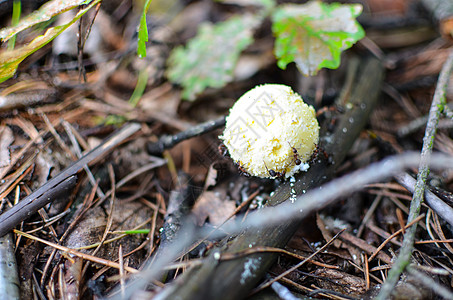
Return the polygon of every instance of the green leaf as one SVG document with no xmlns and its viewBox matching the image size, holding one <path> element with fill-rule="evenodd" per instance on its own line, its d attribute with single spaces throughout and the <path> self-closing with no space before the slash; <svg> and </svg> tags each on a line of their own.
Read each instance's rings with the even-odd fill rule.
<svg viewBox="0 0 453 300">
<path fill-rule="evenodd" d="M 112 233 L 121 234 L 130 234 L 128 235 L 135 234 L 147 234 L 152 230 L 148 229 L 137 229 L 135 230 L 116 231 Z"/>
<path fill-rule="evenodd" d="M 138 77 L 137 83 L 133 92 L 129 100 L 129 103 L 134 107 L 136 106 L 143 95 L 144 91 L 145 91 L 149 75 L 148 70 L 144 68 L 140 70 Z"/>
<path fill-rule="evenodd" d="M 146 0 L 141 17 L 139 26 L 138 31 L 138 42 L 137 53 L 140 58 L 142 58 L 146 57 L 146 42 L 148 42 L 148 33 L 146 17 L 151 3 L 151 0 Z"/>
<path fill-rule="evenodd" d="M 37 24 L 48 21 L 53 17 L 83 4 L 88 4 L 93 0 L 68 0 L 64 1 L 60 0 L 53 0 L 44 4 L 40 8 L 21 20 L 17 25 L 0 30 L 0 40 L 6 41 L 18 33 Z"/>
<path fill-rule="evenodd" d="M 13 76 L 19 64 L 27 57 L 51 41 L 62 32 L 74 23 L 90 9 L 95 5 L 101 1 L 99 0 L 94 0 L 89 6 L 82 10 L 80 10 L 77 14 L 71 21 L 66 24 L 49 28 L 45 33 L 45 34 L 37 37 L 28 44 L 16 49 L 12 50 L 7 50 L 0 53 L 0 83 L 8 79 Z"/>
<path fill-rule="evenodd" d="M 207 23 L 201 25 L 199 29 L 196 37 L 189 41 L 185 48 L 181 46 L 176 48 L 172 51 L 168 60 L 167 76 L 172 82 L 180 84 L 183 86 L 182 98 L 188 100 L 194 100 L 196 95 L 198 95 L 208 87 L 220 88 L 233 79 L 233 72 L 241 52 L 249 45 L 253 42 L 252 31 L 260 22 L 262 18 L 252 15 L 236 16 L 224 22 L 214 25 Z"/>
<path fill-rule="evenodd" d="M 340 63 L 340 56 L 342 51 L 351 47 L 354 43 L 363 38 L 365 34 L 363 29 L 355 18 L 362 12 L 362 6 L 359 4 L 350 4 L 350 5 L 335 3 L 327 4 L 317 1 L 312 1 L 302 5 L 289 4 L 281 6 L 276 10 L 272 16 L 273 25 L 272 29 L 276 38 L 274 52 L 278 59 L 278 66 L 284 70 L 290 62 L 295 62 L 301 73 L 305 75 L 315 75 L 319 69 L 324 67 L 334 69 L 338 67 Z"/>
</svg>

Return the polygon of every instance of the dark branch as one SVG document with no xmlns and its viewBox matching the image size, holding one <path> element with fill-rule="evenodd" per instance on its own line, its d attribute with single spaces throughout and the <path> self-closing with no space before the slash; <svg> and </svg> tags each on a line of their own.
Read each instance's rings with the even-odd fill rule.
<svg viewBox="0 0 453 300">
<path fill-rule="evenodd" d="M 221 127 L 225 124 L 225 116 L 220 117 L 220 118 L 197 125 L 187 130 L 174 135 L 166 135 L 161 137 L 157 142 L 153 143 L 149 143 L 147 147 L 149 154 L 154 155 L 160 155 L 164 150 L 169 149 L 179 143 L 183 141 L 206 133 Z"/>
<path fill-rule="evenodd" d="M 63 191 L 67 192 L 76 182 L 76 174 L 85 166 L 94 160 L 98 158 L 122 142 L 140 129 L 140 124 L 133 123 L 126 126 L 119 131 L 108 138 L 105 141 L 51 179 L 44 184 L 35 191 L 26 197 L 13 207 L 4 213 L 0 215 L 0 236 L 2 236 L 43 207 L 57 198 Z"/>
</svg>

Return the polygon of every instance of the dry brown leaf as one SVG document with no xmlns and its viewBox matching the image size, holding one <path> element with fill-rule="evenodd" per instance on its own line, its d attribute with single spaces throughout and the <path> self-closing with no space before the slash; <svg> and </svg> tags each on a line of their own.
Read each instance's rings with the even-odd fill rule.
<svg viewBox="0 0 453 300">
<path fill-rule="evenodd" d="M 89 210 L 85 216 L 68 236 L 65 246 L 73 249 L 91 245 L 97 243 L 102 239 L 107 221 L 107 216 L 104 209 L 100 207 L 96 207 Z M 140 203 L 132 202 L 126 203 L 118 203 L 115 207 L 113 214 L 113 223 L 111 231 L 129 230 L 142 223 L 152 215 L 150 211 Z M 120 242 L 126 254 L 136 248 L 143 240 L 142 235 L 129 235 L 119 240 L 111 243 L 103 245 L 97 255 L 99 257 L 112 260 L 117 259 L 118 252 L 115 250 Z M 140 258 L 130 264 L 135 267 L 139 265 Z M 86 253 L 91 253 L 92 250 L 82 250 L 80 251 Z M 109 235 L 106 238 L 109 239 L 117 235 Z"/>
<path fill-rule="evenodd" d="M 363 295 L 366 291 L 366 283 L 364 279 L 344 272 L 332 269 L 319 269 L 315 271 L 315 275 L 321 277 L 326 278 L 317 279 L 318 285 L 322 288 L 339 292 L 343 294 L 349 295 L 351 294 L 357 296 Z"/>
<path fill-rule="evenodd" d="M 192 210 L 193 215 L 195 216 L 197 225 L 202 226 L 205 222 L 208 217 L 209 219 L 209 223 L 213 225 L 219 225 L 223 223 L 228 217 L 232 215 L 236 207 L 234 201 L 226 199 L 225 195 L 218 192 L 209 191 L 205 191 L 198 199 Z"/>
<path fill-rule="evenodd" d="M 217 183 L 217 178 L 218 172 L 213 166 L 213 164 L 211 164 L 209 168 L 208 173 L 206 177 L 205 184 L 205 189 L 209 188 L 211 186 L 215 186 Z"/>
</svg>

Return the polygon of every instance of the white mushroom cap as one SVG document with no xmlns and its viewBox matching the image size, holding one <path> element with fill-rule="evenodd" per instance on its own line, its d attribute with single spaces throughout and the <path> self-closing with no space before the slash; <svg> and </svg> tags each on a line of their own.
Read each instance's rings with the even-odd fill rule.
<svg viewBox="0 0 453 300">
<path fill-rule="evenodd" d="M 269 169 L 281 173 L 285 172 L 285 176 L 289 177 L 301 170 L 306 170 L 308 166 L 307 162 L 316 148 L 319 137 L 319 125 L 317 121 L 314 108 L 304 103 L 303 99 L 288 86 L 276 84 L 265 84 L 254 88 L 243 95 L 230 110 L 230 114 L 226 119 L 226 125 L 223 135 L 219 137 L 223 141 L 229 152 L 232 159 L 239 164 L 251 175 L 270 179 Z M 296 158 L 293 151 L 293 146 L 297 151 L 301 164 L 296 166 Z"/>
</svg>

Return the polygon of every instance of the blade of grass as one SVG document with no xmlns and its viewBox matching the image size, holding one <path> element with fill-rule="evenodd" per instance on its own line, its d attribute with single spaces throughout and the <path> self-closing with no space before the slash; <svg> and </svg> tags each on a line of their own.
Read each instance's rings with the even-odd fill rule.
<svg viewBox="0 0 453 300">
<path fill-rule="evenodd" d="M 21 0 L 15 0 L 13 3 L 13 8 L 12 19 L 12 23 L 11 21 L 12 26 L 16 26 L 19 22 L 20 17 L 21 13 Z M 15 46 L 16 36 L 15 34 L 8 42 L 7 50 L 13 50 Z"/>
<path fill-rule="evenodd" d="M 146 16 L 150 6 L 151 2 L 151 0 L 146 0 L 141 17 L 139 26 L 138 31 L 138 42 L 137 53 L 140 58 L 142 58 L 146 57 L 146 43 L 148 40 L 148 32 L 147 27 Z"/>
<path fill-rule="evenodd" d="M 146 68 L 144 68 L 140 70 L 138 77 L 137 83 L 133 92 L 129 100 L 129 103 L 134 107 L 137 105 L 145 90 L 147 83 L 149 75 Z"/>
</svg>

